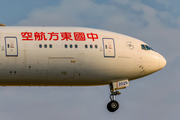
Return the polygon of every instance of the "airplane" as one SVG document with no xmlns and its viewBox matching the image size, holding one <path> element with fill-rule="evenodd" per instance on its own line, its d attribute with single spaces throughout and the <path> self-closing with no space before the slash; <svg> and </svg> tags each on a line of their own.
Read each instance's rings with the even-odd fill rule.
<svg viewBox="0 0 180 120">
<path fill-rule="evenodd" d="M 160 54 L 154 50 L 146 43 L 138 39 L 121 34 L 103 30 L 79 27 L 36 27 L 34 26 L 30 27 L 6 26 L 0 23 L 0 86 L 86 86 L 109 85 L 110 91 L 110 101 L 107 105 L 107 109 L 111 112 L 115 112 L 119 107 L 119 103 L 115 100 L 115 96 L 122 94 L 117 90 L 129 87 L 129 81 L 131 81 L 148 75 L 160 70 L 166 66 L 166 59 Z"/>
</svg>

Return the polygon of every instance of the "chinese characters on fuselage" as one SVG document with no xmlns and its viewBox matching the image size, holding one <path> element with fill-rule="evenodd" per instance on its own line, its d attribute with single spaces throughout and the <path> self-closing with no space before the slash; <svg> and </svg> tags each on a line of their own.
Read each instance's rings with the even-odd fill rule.
<svg viewBox="0 0 180 120">
<path fill-rule="evenodd" d="M 47 32 L 49 33 L 41 32 L 21 32 L 23 42 L 24 41 L 34 41 L 32 40 L 39 41 L 43 41 L 41 40 L 48 41 L 46 40 L 51 41 L 51 40 L 56 41 L 60 40 L 63 41 L 73 41 L 73 36 L 74 38 L 74 40 L 77 41 L 86 41 L 86 38 L 90 40 L 95 41 L 95 39 L 98 39 L 98 35 L 95 33 L 86 33 L 86 34 L 83 32 L 59 32 L 61 33 L 55 32 Z"/>
</svg>

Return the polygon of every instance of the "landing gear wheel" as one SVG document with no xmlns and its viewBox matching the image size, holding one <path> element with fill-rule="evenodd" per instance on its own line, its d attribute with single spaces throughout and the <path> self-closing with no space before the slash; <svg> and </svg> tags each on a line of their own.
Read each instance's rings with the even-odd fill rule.
<svg viewBox="0 0 180 120">
<path fill-rule="evenodd" d="M 110 101 L 107 105 L 107 109 L 111 112 L 115 112 L 119 107 L 119 103 L 117 101 L 114 100 Z"/>
</svg>

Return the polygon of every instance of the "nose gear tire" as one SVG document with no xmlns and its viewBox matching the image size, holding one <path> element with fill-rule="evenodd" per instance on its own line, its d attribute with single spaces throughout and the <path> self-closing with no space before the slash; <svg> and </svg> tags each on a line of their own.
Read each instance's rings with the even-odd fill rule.
<svg viewBox="0 0 180 120">
<path fill-rule="evenodd" d="M 110 101 L 107 105 L 107 109 L 111 112 L 115 112 L 119 107 L 119 103 L 117 101 L 114 100 Z"/>
</svg>

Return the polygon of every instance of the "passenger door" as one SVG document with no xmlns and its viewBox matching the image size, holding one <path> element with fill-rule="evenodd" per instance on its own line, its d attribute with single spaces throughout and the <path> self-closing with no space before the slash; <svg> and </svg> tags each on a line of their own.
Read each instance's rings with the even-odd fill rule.
<svg viewBox="0 0 180 120">
<path fill-rule="evenodd" d="M 5 52 L 6 56 L 18 56 L 18 47 L 17 38 L 15 37 L 5 37 Z"/>
<path fill-rule="evenodd" d="M 114 39 L 112 38 L 104 38 L 102 39 L 103 43 L 104 53 L 104 57 L 115 57 L 115 48 Z"/>
</svg>

